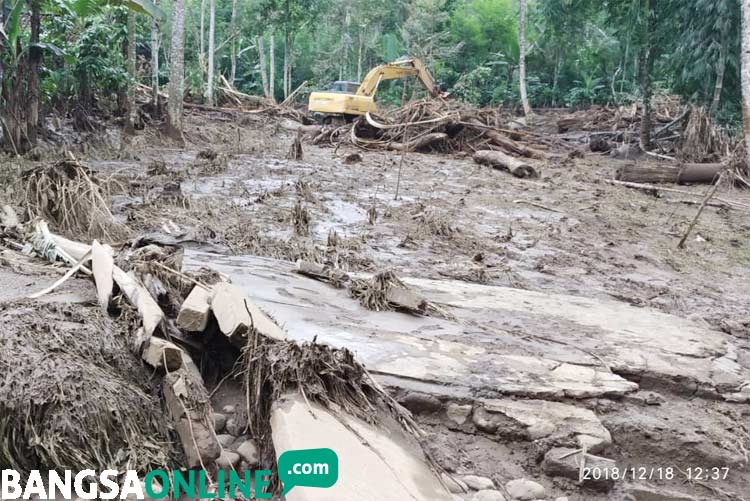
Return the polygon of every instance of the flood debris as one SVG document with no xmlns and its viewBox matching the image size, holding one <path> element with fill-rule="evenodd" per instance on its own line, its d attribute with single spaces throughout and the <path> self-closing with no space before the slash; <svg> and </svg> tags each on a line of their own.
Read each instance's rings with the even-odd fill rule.
<svg viewBox="0 0 750 501">
<path fill-rule="evenodd" d="M 310 216 L 307 208 L 300 199 L 298 199 L 292 209 L 291 214 L 291 219 L 295 235 L 300 236 L 309 236 L 310 232 Z"/>
<path fill-rule="evenodd" d="M 172 469 L 178 459 L 178 453 L 170 446 L 169 431 L 164 425 L 158 401 L 149 395 L 145 376 L 128 350 L 129 334 L 115 322 L 76 305 L 19 302 L 0 304 L 0 318 L 3 324 L 3 348 L 0 352 L 0 366 L 4 367 L 0 385 L 0 463 L 23 472 L 33 469 L 133 469 L 144 472 L 154 468 Z"/>
<path fill-rule="evenodd" d="M 286 156 L 287 159 L 299 161 L 303 160 L 304 155 L 303 150 L 301 139 L 301 134 L 299 130 L 291 144 L 288 152 Z"/>
<path fill-rule="evenodd" d="M 77 160 L 67 159 L 56 163 L 31 168 L 22 174 L 24 205 L 31 218 L 40 217 L 49 220 L 62 232 L 72 237 L 99 238 L 117 240 L 129 235 L 129 228 L 116 221 L 109 207 L 109 194 L 107 183 L 100 181 L 91 169 Z"/>
<path fill-rule="evenodd" d="M 243 385 L 247 394 L 246 409 L 250 420 L 249 427 L 259 446 L 262 464 L 274 463 L 274 456 L 271 428 L 271 420 L 274 404 L 287 394 L 301 394 L 306 402 L 317 404 L 342 419 L 352 416 L 374 425 L 379 425 L 386 416 L 398 422 L 405 432 L 419 440 L 423 439 L 424 435 L 409 412 L 394 400 L 372 377 L 349 350 L 333 348 L 322 344 L 274 340 L 263 336 L 255 336 L 244 348 L 241 360 Z"/>
<path fill-rule="evenodd" d="M 523 178 L 535 178 L 539 177 L 537 170 L 531 165 L 523 161 L 517 159 L 499 151 L 481 150 L 476 152 L 473 156 L 474 161 L 480 164 L 490 165 L 495 168 L 499 169 L 506 170 L 516 177 Z"/>
<path fill-rule="evenodd" d="M 396 275 L 393 271 L 389 270 L 375 274 L 371 279 L 353 279 L 349 286 L 349 293 L 362 304 L 365 308 L 376 311 L 384 311 L 397 309 L 417 314 L 426 314 L 429 306 L 427 300 L 409 289 Z"/>
<path fill-rule="evenodd" d="M 192 166 L 192 167 L 197 175 L 214 176 L 226 172 L 229 164 L 229 157 L 227 154 L 218 152 L 211 148 L 201 149 L 197 154 Z"/>
</svg>

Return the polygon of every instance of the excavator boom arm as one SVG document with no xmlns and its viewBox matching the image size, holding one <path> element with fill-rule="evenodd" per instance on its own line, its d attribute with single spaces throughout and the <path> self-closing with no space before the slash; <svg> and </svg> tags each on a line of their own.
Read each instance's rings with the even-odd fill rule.
<svg viewBox="0 0 750 501">
<path fill-rule="evenodd" d="M 381 81 L 416 76 L 428 92 L 434 97 L 439 95 L 439 89 L 437 84 L 427 68 L 420 60 L 416 59 L 407 60 L 381 65 L 374 68 L 366 75 L 356 93 L 358 95 L 373 97 L 376 92 Z"/>
</svg>

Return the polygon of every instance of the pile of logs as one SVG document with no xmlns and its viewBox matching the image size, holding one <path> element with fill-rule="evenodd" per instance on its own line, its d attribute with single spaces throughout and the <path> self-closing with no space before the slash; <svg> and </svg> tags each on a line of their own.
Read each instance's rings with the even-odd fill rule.
<svg viewBox="0 0 750 501">
<path fill-rule="evenodd" d="M 337 147 L 344 142 L 365 150 L 378 150 L 385 149 L 403 152 L 415 151 L 449 153 L 471 153 L 477 162 L 506 170 L 520 177 L 535 177 L 537 173 L 533 164 L 548 159 L 548 148 L 557 145 L 553 141 L 539 134 L 520 128 L 510 115 L 501 114 L 497 109 L 477 109 L 460 103 L 437 100 L 422 100 L 410 104 L 393 112 L 376 116 L 369 113 L 349 123 L 338 125 L 303 125 L 287 120 L 281 126 L 310 138 L 313 144 L 329 144 Z"/>
</svg>

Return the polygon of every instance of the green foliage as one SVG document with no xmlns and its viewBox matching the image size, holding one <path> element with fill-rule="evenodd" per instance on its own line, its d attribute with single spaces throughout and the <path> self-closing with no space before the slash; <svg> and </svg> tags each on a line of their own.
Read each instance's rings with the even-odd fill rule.
<svg viewBox="0 0 750 501">
<path fill-rule="evenodd" d="M 424 59 L 444 90 L 459 99 L 481 106 L 518 105 L 518 0 L 255 0 L 238 0 L 239 20 L 236 44 L 237 64 L 236 88 L 255 95 L 263 91 L 256 37 L 263 37 L 267 57 L 271 33 L 275 35 L 276 90 L 280 90 L 285 37 L 288 32 L 292 58 L 292 89 L 307 79 L 308 90 L 324 88 L 333 80 L 358 80 L 373 66 L 409 55 Z M 639 97 L 639 76 L 644 69 L 638 58 L 650 47 L 648 65 L 655 86 L 707 105 L 713 97 L 721 51 L 727 52 L 723 95 L 716 117 L 730 121 L 736 119 L 739 100 L 740 13 L 739 0 L 529 0 L 527 31 L 527 90 L 532 106 L 582 106 L 625 103 Z M 59 104 L 90 95 L 106 101 L 126 80 L 122 43 L 124 39 L 124 8 L 158 17 L 161 22 L 162 51 L 168 55 L 170 19 L 159 12 L 170 12 L 173 0 L 143 0 L 55 0 L 45 3 L 41 41 L 34 46 L 44 52 L 41 91 L 45 102 Z M 21 21 L 27 17 L 29 0 L 5 0 L 8 10 L 0 35 L 2 61 L 7 69 L 28 52 L 29 28 Z M 199 27 L 202 0 L 186 0 L 185 81 L 188 96 L 201 96 L 206 70 L 201 68 Z M 231 0 L 216 4 L 216 73 L 229 75 Z M 404 96 L 421 95 L 413 81 L 395 81 L 382 84 L 377 99 L 382 105 L 399 104 Z M 147 18 L 139 15 L 139 61 L 149 61 Z M 148 72 L 145 64 L 141 71 L 145 83 Z"/>
</svg>

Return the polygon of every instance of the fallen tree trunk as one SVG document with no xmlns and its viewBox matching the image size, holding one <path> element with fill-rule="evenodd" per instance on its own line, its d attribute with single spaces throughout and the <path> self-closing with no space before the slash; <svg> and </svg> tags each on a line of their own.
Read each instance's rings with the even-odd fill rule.
<svg viewBox="0 0 750 501">
<path fill-rule="evenodd" d="M 615 178 L 620 181 L 628 182 L 657 184 L 661 183 L 680 184 L 713 184 L 725 168 L 723 164 L 716 163 L 700 164 L 689 163 L 681 165 L 653 165 L 633 164 L 624 166 L 617 171 Z"/>
<path fill-rule="evenodd" d="M 507 151 L 508 153 L 512 153 L 529 158 L 540 159 L 546 159 L 546 155 L 545 153 L 530 147 L 520 144 L 499 131 L 488 128 L 476 120 L 472 120 L 468 123 L 484 131 L 486 137 L 490 139 L 491 142 Z"/>
<path fill-rule="evenodd" d="M 449 137 L 446 133 L 429 133 L 404 143 L 400 143 L 394 142 L 388 143 L 388 148 L 392 150 L 401 151 L 407 150 L 408 151 L 413 151 L 430 145 L 439 141 L 443 141 Z"/>
<path fill-rule="evenodd" d="M 492 167 L 506 170 L 516 177 L 522 178 L 533 177 L 539 177 L 538 173 L 533 166 L 499 151 L 487 150 L 479 150 L 474 154 L 473 159 L 476 163 L 487 165 L 491 165 Z"/>
<path fill-rule="evenodd" d="M 533 148 L 519 144 L 501 133 L 493 130 L 486 131 L 486 135 L 493 143 L 509 152 L 529 158 L 538 159 L 542 160 L 546 158 L 546 154 Z"/>
</svg>

